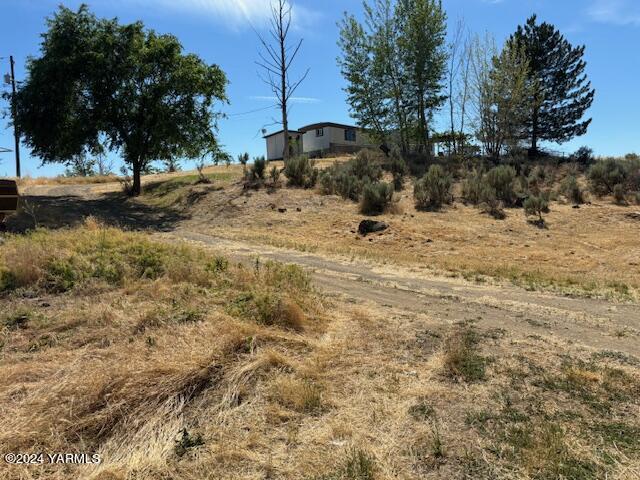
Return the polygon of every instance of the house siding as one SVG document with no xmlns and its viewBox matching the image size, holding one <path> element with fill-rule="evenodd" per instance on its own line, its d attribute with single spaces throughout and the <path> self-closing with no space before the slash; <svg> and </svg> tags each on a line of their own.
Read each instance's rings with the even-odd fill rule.
<svg viewBox="0 0 640 480">
<path fill-rule="evenodd" d="M 267 153 L 267 160 L 280 160 L 283 158 L 284 146 L 284 132 L 279 132 L 279 133 L 266 137 Z M 303 136 L 299 133 L 290 133 L 290 138 L 298 141 L 297 150 L 294 143 L 292 154 L 295 155 L 301 153 L 300 142 Z"/>
<path fill-rule="evenodd" d="M 307 131 L 300 131 L 296 133 L 299 137 L 298 151 L 313 156 L 317 156 L 327 153 L 354 153 L 361 149 L 366 147 L 375 148 L 375 146 L 364 131 L 356 127 L 351 127 L 344 125 L 326 124 L 309 125 Z M 284 138 L 282 132 L 265 137 L 267 145 L 267 156 L 268 160 L 276 160 L 281 159 L 284 146 Z M 345 129 L 355 129 L 356 133 L 355 141 L 345 140 Z M 323 135 L 318 137 L 316 133 L 317 128 L 323 128 Z"/>
</svg>

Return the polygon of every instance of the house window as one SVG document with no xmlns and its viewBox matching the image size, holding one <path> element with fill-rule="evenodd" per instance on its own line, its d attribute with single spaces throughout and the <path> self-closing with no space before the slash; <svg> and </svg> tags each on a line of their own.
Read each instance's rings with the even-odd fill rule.
<svg viewBox="0 0 640 480">
<path fill-rule="evenodd" d="M 317 129 L 316 130 L 316 137 L 322 137 L 324 135 L 324 131 L 323 128 L 319 128 Z"/>
<path fill-rule="evenodd" d="M 345 129 L 344 132 L 344 137 L 345 141 L 355 142 L 356 140 L 356 130 L 354 129 Z"/>
</svg>

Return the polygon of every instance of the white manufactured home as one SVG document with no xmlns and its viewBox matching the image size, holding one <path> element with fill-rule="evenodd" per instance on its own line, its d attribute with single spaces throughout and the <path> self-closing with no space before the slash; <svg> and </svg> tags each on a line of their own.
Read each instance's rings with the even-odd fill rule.
<svg viewBox="0 0 640 480">
<path fill-rule="evenodd" d="M 329 153 L 354 153 L 364 148 L 376 148 L 363 130 L 354 126 L 328 122 L 323 122 L 308 125 L 297 130 L 289 130 L 289 147 L 291 155 L 303 153 L 312 157 L 319 157 Z M 279 160 L 283 158 L 284 146 L 284 134 L 282 130 L 265 136 L 268 160 Z"/>
</svg>

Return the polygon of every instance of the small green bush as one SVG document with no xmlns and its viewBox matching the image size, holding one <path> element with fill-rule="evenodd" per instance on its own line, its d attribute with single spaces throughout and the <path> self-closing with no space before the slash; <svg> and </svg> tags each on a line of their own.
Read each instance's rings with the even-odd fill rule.
<svg viewBox="0 0 640 480">
<path fill-rule="evenodd" d="M 613 189 L 613 195 L 615 203 L 619 205 L 622 205 L 626 204 L 626 189 L 624 185 L 620 184 L 616 184 Z"/>
<path fill-rule="evenodd" d="M 272 185 L 275 186 L 278 184 L 280 178 L 281 172 L 280 168 L 279 170 L 275 165 L 270 169 L 269 175 Z"/>
<path fill-rule="evenodd" d="M 548 205 L 548 201 L 544 195 L 532 195 L 525 200 L 524 205 L 525 214 L 529 216 L 538 216 L 539 223 L 544 223 L 544 218 L 543 220 L 542 214 L 549 211 Z"/>
<path fill-rule="evenodd" d="M 481 195 L 484 188 L 490 187 L 484 179 L 484 174 L 482 170 L 476 169 L 468 174 L 462 182 L 462 197 L 465 202 L 475 205 L 479 205 L 481 202 Z"/>
<path fill-rule="evenodd" d="M 593 161 L 593 150 L 588 147 L 584 146 L 579 148 L 576 152 L 569 156 L 569 160 L 577 163 L 580 165 L 590 165 Z"/>
<path fill-rule="evenodd" d="M 250 174 L 251 180 L 256 181 L 261 181 L 265 179 L 265 175 L 267 163 L 266 159 L 262 156 L 260 157 L 255 157 L 253 163 L 250 168 Z"/>
<path fill-rule="evenodd" d="M 407 175 L 409 170 L 406 162 L 398 152 L 393 151 L 391 155 L 391 160 L 388 165 L 388 169 L 393 177 L 393 186 L 395 191 L 400 191 L 403 189 L 405 176 Z"/>
<path fill-rule="evenodd" d="M 314 166 L 314 162 L 310 160 L 307 156 L 297 156 L 289 159 L 285 165 L 283 171 L 288 181 L 289 186 L 304 188 L 306 189 L 314 187 L 318 178 L 318 171 Z"/>
<path fill-rule="evenodd" d="M 575 204 L 581 204 L 585 202 L 584 194 L 575 176 L 572 175 L 565 178 L 561 186 L 561 193 L 570 201 Z"/>
<path fill-rule="evenodd" d="M 494 189 L 497 199 L 503 202 L 505 206 L 514 206 L 516 203 L 518 198 L 515 189 L 516 170 L 513 167 L 504 165 L 500 165 L 489 170 L 485 176 L 488 185 Z"/>
<path fill-rule="evenodd" d="M 360 213 L 367 215 L 378 215 L 383 213 L 391 203 L 393 196 L 394 189 L 392 185 L 382 182 L 378 183 L 369 183 L 364 186 L 362 193 L 362 198 L 360 206 Z"/>
<path fill-rule="evenodd" d="M 336 163 L 322 172 L 320 180 L 321 192 L 328 195 L 335 194 L 340 195 L 341 197 L 355 201 L 359 200 L 365 185 L 378 182 L 382 176 L 382 169 L 378 157 L 372 152 L 366 149 L 359 152 L 355 158 L 345 163 Z"/>
<path fill-rule="evenodd" d="M 414 197 L 416 208 L 424 210 L 435 210 L 440 209 L 443 205 L 452 203 L 452 196 L 451 192 L 452 186 L 452 179 L 450 175 L 446 173 L 440 165 L 432 165 L 424 176 L 416 182 L 414 189 Z"/>
<path fill-rule="evenodd" d="M 503 203 L 498 199 L 494 188 L 487 183 L 483 181 L 479 193 L 479 204 L 483 212 L 488 214 L 497 219 L 504 219 L 505 217 L 503 207 Z"/>
<path fill-rule="evenodd" d="M 588 173 L 588 177 L 592 191 L 599 196 L 614 194 L 614 190 L 618 184 L 625 195 L 631 191 L 636 191 L 640 190 L 640 159 L 631 157 L 623 159 L 611 158 L 600 160 L 591 167 Z"/>
</svg>

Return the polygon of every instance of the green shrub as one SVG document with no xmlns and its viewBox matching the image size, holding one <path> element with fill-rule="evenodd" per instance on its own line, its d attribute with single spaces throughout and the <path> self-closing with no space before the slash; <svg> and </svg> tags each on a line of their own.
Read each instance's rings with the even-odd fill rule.
<svg viewBox="0 0 640 480">
<path fill-rule="evenodd" d="M 616 159 L 618 158 L 608 158 L 599 161 L 592 166 L 588 173 L 588 177 L 592 191 L 599 196 L 614 194 L 614 188 L 619 184 L 624 194 L 632 191 L 636 191 L 640 190 L 640 159 L 634 158 Z"/>
<path fill-rule="evenodd" d="M 487 187 L 491 188 L 484 179 L 484 174 L 482 170 L 477 169 L 467 174 L 466 178 L 462 182 L 462 196 L 465 202 L 477 205 L 481 203 L 481 196 L 483 189 Z"/>
<path fill-rule="evenodd" d="M 388 165 L 388 169 L 393 177 L 393 186 L 395 191 L 401 191 L 404 186 L 404 181 L 405 177 L 408 173 L 408 166 L 406 162 L 398 152 L 393 151 L 391 155 L 391 160 Z"/>
<path fill-rule="evenodd" d="M 272 185 L 275 186 L 278 184 L 280 178 L 281 170 L 279 169 L 274 165 L 271 169 L 269 173 L 269 175 Z"/>
<path fill-rule="evenodd" d="M 451 192 L 452 186 L 452 179 L 450 175 L 446 173 L 440 165 L 432 165 L 427 172 L 421 179 L 417 181 L 414 187 L 414 196 L 416 208 L 426 210 L 435 210 L 441 208 L 444 204 L 448 204 L 452 203 L 452 196 Z"/>
<path fill-rule="evenodd" d="M 483 212 L 488 214 L 497 219 L 501 219 L 505 218 L 502 202 L 497 198 L 495 189 L 485 182 L 482 182 L 479 194 L 479 204 Z"/>
<path fill-rule="evenodd" d="M 518 198 L 515 189 L 516 170 L 513 167 L 504 165 L 500 165 L 489 170 L 485 176 L 488 185 L 494 189 L 497 199 L 503 202 L 505 206 L 514 206 L 516 203 Z"/>
<path fill-rule="evenodd" d="M 569 157 L 569 160 L 577 163 L 581 165 L 590 165 L 593 161 L 593 150 L 588 147 L 584 146 L 581 147 Z"/>
<path fill-rule="evenodd" d="M 616 184 L 613 189 L 613 195 L 615 203 L 619 205 L 623 205 L 626 204 L 626 190 L 624 185 L 620 184 Z"/>
<path fill-rule="evenodd" d="M 529 216 L 538 216 L 538 219 L 541 224 L 544 223 L 544 218 L 543 220 L 542 214 L 549 211 L 548 206 L 548 201 L 544 195 L 531 195 L 525 200 L 524 205 L 525 214 Z"/>
<path fill-rule="evenodd" d="M 384 212 L 392 201 L 394 189 L 392 185 L 382 182 L 378 183 L 369 183 L 364 186 L 362 193 L 362 197 L 360 207 L 360 213 L 367 215 L 378 215 Z"/>
<path fill-rule="evenodd" d="M 131 246 L 126 253 L 129 258 L 130 265 L 134 267 L 138 277 L 141 278 L 155 279 L 160 277 L 164 273 L 165 269 L 166 251 L 157 247 L 157 245 L 146 242 L 141 242 Z"/>
<path fill-rule="evenodd" d="M 345 163 L 336 163 L 322 172 L 320 180 L 322 194 L 336 194 L 346 199 L 358 201 L 366 184 L 378 182 L 382 176 L 382 170 L 379 161 L 373 152 L 365 149 L 359 152 L 355 158 Z"/>
<path fill-rule="evenodd" d="M 380 156 L 371 150 L 367 149 L 360 150 L 354 159 L 346 163 L 351 174 L 360 179 L 368 179 L 373 182 L 381 179 L 382 175 L 382 169 L 380 163 Z"/>
<path fill-rule="evenodd" d="M 572 175 L 565 178 L 561 186 L 561 191 L 564 196 L 569 200 L 575 204 L 581 204 L 585 201 L 583 192 L 575 176 Z"/>
<path fill-rule="evenodd" d="M 318 176 L 318 171 L 314 166 L 314 162 L 310 160 L 307 156 L 297 156 L 289 159 L 285 165 L 283 171 L 288 181 L 289 186 L 305 188 L 312 188 L 316 184 Z"/>
<path fill-rule="evenodd" d="M 265 174 L 266 170 L 267 162 L 264 156 L 259 157 L 255 157 L 253 163 L 250 168 L 250 174 L 251 180 L 256 181 L 261 181 L 265 179 Z"/>
<path fill-rule="evenodd" d="M 550 178 L 549 174 L 545 168 L 537 164 L 531 171 L 523 183 L 526 183 L 526 189 L 527 191 L 536 195 L 540 193 L 543 188 Z"/>
<path fill-rule="evenodd" d="M 72 289 L 75 285 L 81 281 L 84 276 L 82 270 L 73 257 L 66 259 L 54 259 L 46 266 L 45 283 L 47 291 L 55 293 L 61 293 Z"/>
</svg>

